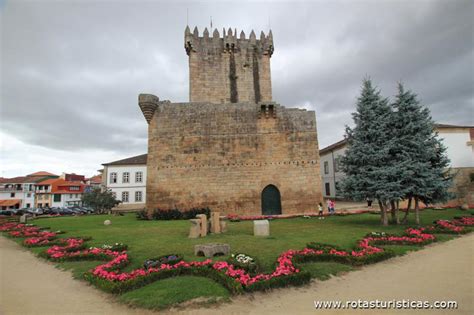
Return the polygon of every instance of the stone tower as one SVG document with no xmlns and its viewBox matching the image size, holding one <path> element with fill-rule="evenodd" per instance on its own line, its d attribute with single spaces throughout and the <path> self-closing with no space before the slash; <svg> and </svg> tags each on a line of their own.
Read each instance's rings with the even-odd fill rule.
<svg viewBox="0 0 474 315">
<path fill-rule="evenodd" d="M 190 87 L 189 94 L 190 102 L 233 103 L 251 102 L 252 103 L 267 102 L 272 100 L 270 61 L 273 51 L 273 39 L 271 30 L 266 37 L 262 31 L 258 40 L 253 30 L 247 39 L 243 31 L 237 37 L 237 31 L 229 28 L 227 33 L 223 30 L 222 38 L 216 28 L 211 37 L 206 27 L 201 37 L 197 28 L 191 34 L 190 27 L 185 28 L 185 47 L 189 60 Z"/>
<path fill-rule="evenodd" d="M 154 209 L 176 209 L 185 210 L 204 207 L 226 214 L 230 213 L 252 215 L 312 213 L 317 211 L 317 204 L 322 201 L 319 155 L 315 112 L 282 106 L 272 100 L 270 72 L 270 60 L 273 50 L 272 32 L 266 36 L 262 33 L 258 41 L 253 31 L 247 40 L 242 32 L 238 39 L 235 31 L 229 30 L 222 38 L 216 30 L 211 38 L 206 29 L 200 38 L 197 27 L 192 34 L 187 26 L 185 33 L 185 47 L 189 59 L 190 75 L 190 102 L 177 104 L 150 94 L 140 94 L 138 103 L 148 124 L 147 190 L 146 208 L 150 216 Z"/>
</svg>

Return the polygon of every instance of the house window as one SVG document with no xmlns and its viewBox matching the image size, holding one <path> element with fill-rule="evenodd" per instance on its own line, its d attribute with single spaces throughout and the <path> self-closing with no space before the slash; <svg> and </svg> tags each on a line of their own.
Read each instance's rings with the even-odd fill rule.
<svg viewBox="0 0 474 315">
<path fill-rule="evenodd" d="M 117 199 L 116 192 L 111 192 L 112 195 L 114 199 Z"/>
<path fill-rule="evenodd" d="M 113 172 L 114 173 L 110 173 L 110 183 L 117 183 L 117 173 Z"/>
<path fill-rule="evenodd" d="M 54 194 L 54 202 L 60 202 L 61 200 L 61 194 Z"/>
<path fill-rule="evenodd" d="M 10 197 L 12 198 L 15 197 L 15 193 L 10 193 Z"/>
<path fill-rule="evenodd" d="M 122 202 L 129 202 L 129 193 L 125 191 L 123 192 L 122 193 Z"/>
<path fill-rule="evenodd" d="M 330 196 L 330 183 L 325 183 L 325 194 L 326 196 Z"/>
<path fill-rule="evenodd" d="M 135 182 L 138 183 L 142 183 L 143 179 L 143 173 L 141 172 L 136 172 L 135 175 Z"/>
<path fill-rule="evenodd" d="M 78 194 L 75 194 L 75 198 L 78 198 Z"/>
<path fill-rule="evenodd" d="M 324 172 L 325 174 L 329 174 L 329 166 L 328 161 L 325 161 L 324 164 Z"/>
<path fill-rule="evenodd" d="M 339 155 L 337 158 L 336 156 L 334 163 L 335 161 L 334 170 L 335 168 L 335 172 L 339 172 L 340 168 L 340 163 L 341 159 Z"/>
<path fill-rule="evenodd" d="M 142 191 L 136 191 L 135 194 L 135 202 L 142 202 Z"/>
<path fill-rule="evenodd" d="M 75 191 L 81 190 L 80 189 L 80 187 L 78 186 L 72 186 L 71 185 L 70 190 Z"/>
<path fill-rule="evenodd" d="M 29 203 L 27 203 L 26 206 L 26 208 L 30 208 L 31 204 Z"/>
<path fill-rule="evenodd" d="M 122 182 L 125 183 L 129 183 L 129 172 L 124 172 L 123 174 L 123 178 Z"/>
<path fill-rule="evenodd" d="M 73 194 L 70 194 L 69 197 L 71 200 L 73 198 Z"/>
<path fill-rule="evenodd" d="M 31 193 L 27 193 L 27 198 L 30 198 L 31 197 Z"/>
</svg>

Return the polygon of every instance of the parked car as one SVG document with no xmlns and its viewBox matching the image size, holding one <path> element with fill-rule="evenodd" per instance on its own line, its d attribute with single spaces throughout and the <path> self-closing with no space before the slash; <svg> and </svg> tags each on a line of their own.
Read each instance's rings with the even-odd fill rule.
<svg viewBox="0 0 474 315">
<path fill-rule="evenodd" d="M 42 215 L 44 213 L 44 209 L 40 208 L 33 208 L 29 210 L 26 212 L 34 215 Z"/>
<path fill-rule="evenodd" d="M 95 211 L 93 208 L 89 207 L 81 207 L 86 210 L 88 214 L 93 214 Z"/>
<path fill-rule="evenodd" d="M 11 216 L 15 214 L 13 210 L 11 209 L 7 210 L 0 210 L 0 215 L 7 216 Z"/>
<path fill-rule="evenodd" d="M 20 216 L 24 214 L 29 213 L 30 210 L 32 210 L 32 208 L 23 208 L 19 209 L 12 209 L 12 210 L 14 213 L 14 215 L 18 215 Z"/>
<path fill-rule="evenodd" d="M 74 211 L 70 209 L 65 207 L 61 207 L 59 211 L 59 214 L 64 215 L 72 215 L 76 213 Z"/>
</svg>

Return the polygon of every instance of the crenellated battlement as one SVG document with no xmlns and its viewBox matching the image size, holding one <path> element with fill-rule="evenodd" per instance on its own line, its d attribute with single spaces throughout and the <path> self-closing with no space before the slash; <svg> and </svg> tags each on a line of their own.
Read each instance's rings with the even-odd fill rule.
<svg viewBox="0 0 474 315">
<path fill-rule="evenodd" d="M 266 36 L 262 30 L 258 39 L 253 29 L 247 39 L 243 30 L 241 31 L 239 36 L 237 36 L 237 30 L 229 28 L 227 32 L 224 28 L 221 35 L 216 27 L 211 36 L 206 26 L 201 37 L 197 26 L 192 33 L 188 25 L 185 30 L 185 50 L 188 55 L 192 52 L 205 52 L 209 53 L 236 52 L 242 50 L 255 49 L 260 53 L 271 57 L 274 51 L 272 30 Z"/>
<path fill-rule="evenodd" d="M 262 31 L 258 40 L 253 29 L 248 38 L 242 30 L 239 36 L 236 29 L 223 30 L 221 35 L 216 28 L 211 35 L 206 27 L 201 35 L 195 26 L 193 33 L 187 25 L 185 32 L 185 49 L 189 59 L 190 87 L 190 102 L 228 103 L 249 102 L 257 103 L 262 101 L 267 102 L 272 100 L 270 68 L 270 59 L 274 51 L 272 31 L 266 35 Z"/>
</svg>

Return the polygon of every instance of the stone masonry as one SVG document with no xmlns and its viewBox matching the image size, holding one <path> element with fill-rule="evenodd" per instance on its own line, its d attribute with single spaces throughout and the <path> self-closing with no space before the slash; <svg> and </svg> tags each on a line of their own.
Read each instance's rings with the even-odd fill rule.
<svg viewBox="0 0 474 315">
<path fill-rule="evenodd" d="M 211 38 L 206 27 L 201 38 L 196 27 L 192 34 L 188 26 L 185 31 L 185 48 L 189 58 L 190 88 L 189 93 L 191 102 L 229 103 L 246 102 L 267 102 L 272 100 L 270 68 L 270 58 L 273 52 L 273 39 L 271 31 L 266 37 L 262 31 L 258 40 L 253 30 L 247 40 L 243 31 L 237 39 L 237 30 L 233 31 L 229 28 L 228 32 L 223 31 L 222 39 L 217 29 L 213 33 Z"/>
<path fill-rule="evenodd" d="M 184 210 L 196 207 L 206 207 L 224 214 L 262 214 L 262 190 L 270 184 L 278 188 L 281 198 L 281 214 L 315 212 L 318 202 L 322 201 L 319 159 L 315 112 L 302 109 L 287 108 L 271 100 L 269 60 L 271 53 L 267 56 L 268 70 L 259 70 L 259 84 L 251 84 L 242 79 L 248 66 L 236 61 L 235 72 L 242 82 L 237 79 L 237 88 L 231 88 L 225 77 L 232 79 L 224 69 L 227 61 L 205 62 L 194 69 L 193 53 L 188 49 L 210 49 L 204 45 L 214 45 L 212 41 L 217 42 L 217 34 L 212 38 L 202 37 L 199 42 L 200 48 L 193 41 L 190 48 L 188 38 L 199 38 L 194 32 L 191 36 L 187 27 L 185 34 L 185 46 L 190 59 L 190 103 L 172 103 L 168 101 L 161 101 L 155 95 L 143 94 L 139 95 L 139 105 L 148 123 L 147 210 L 176 208 Z M 211 77 L 215 67 L 224 71 L 222 80 Z M 244 47 L 248 41 L 234 38 L 234 47 Z M 255 86 L 260 87 L 261 101 L 255 101 Z M 238 95 L 237 102 L 230 100 L 236 90 Z M 262 38 L 268 41 L 261 46 L 266 48 L 271 35 Z M 225 38 L 219 38 L 219 43 L 225 45 Z"/>
</svg>

